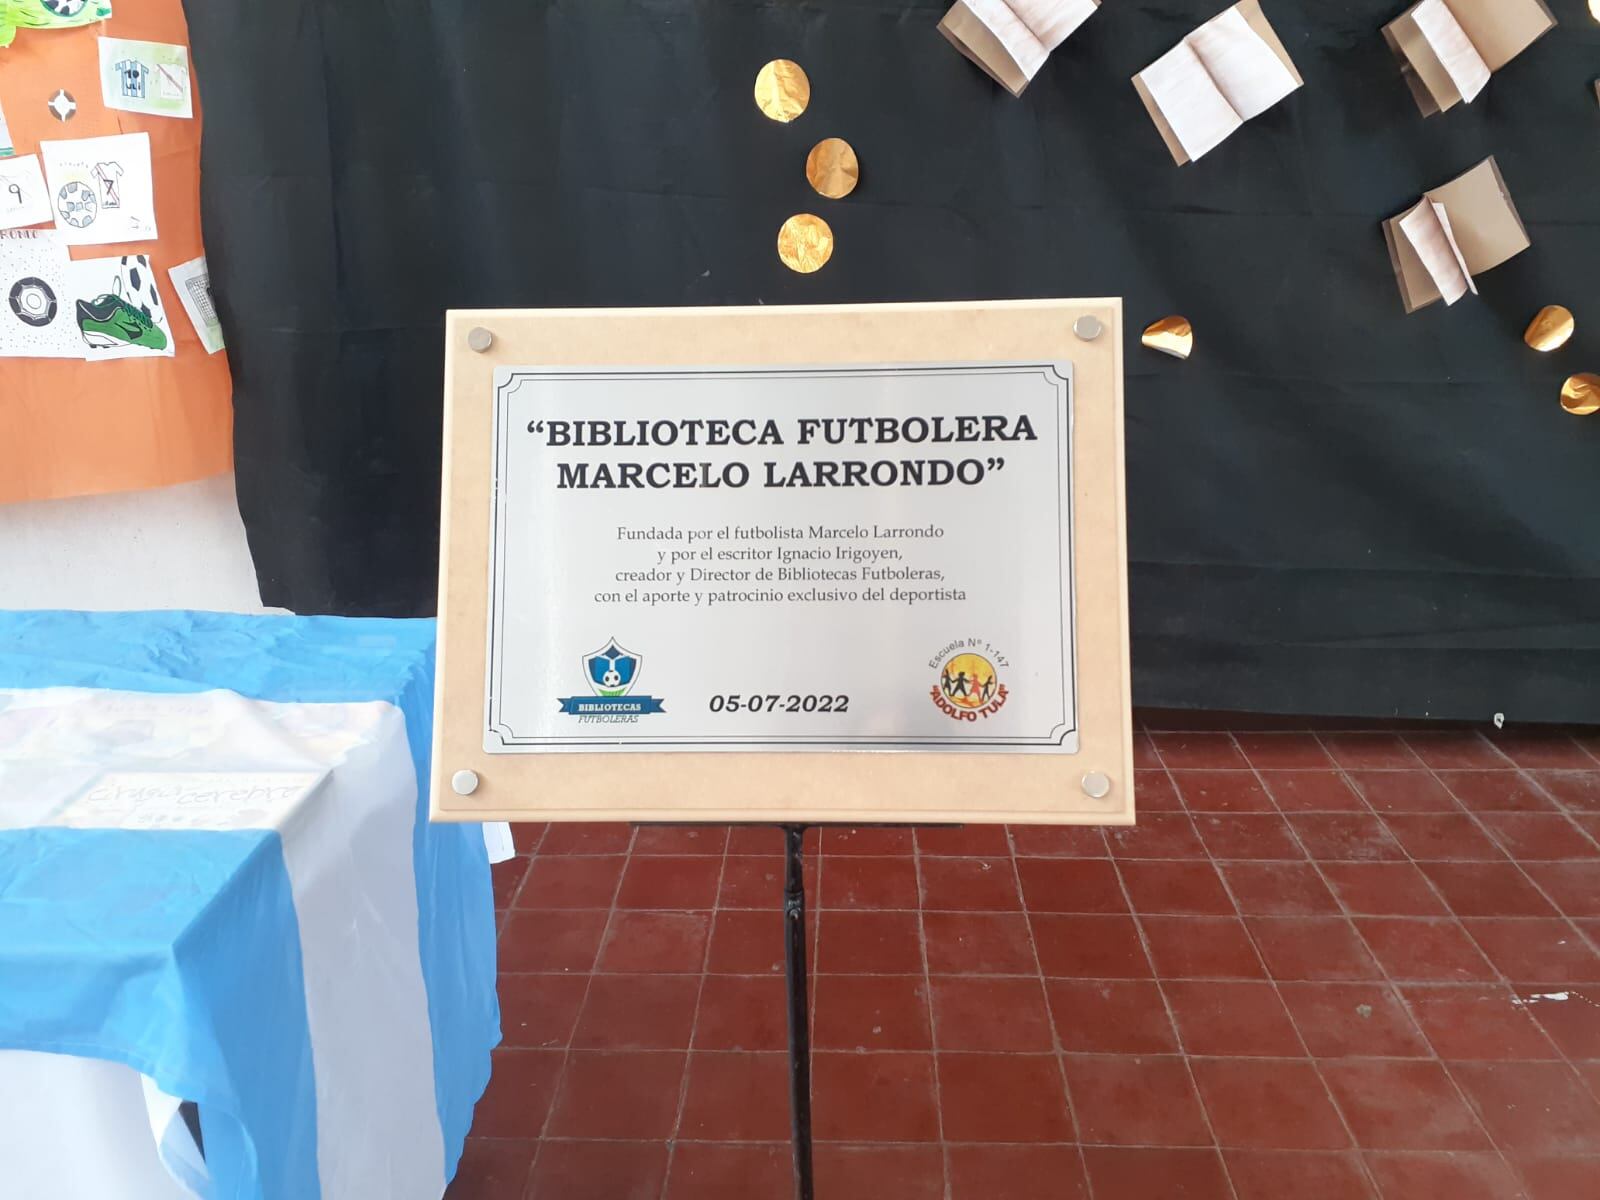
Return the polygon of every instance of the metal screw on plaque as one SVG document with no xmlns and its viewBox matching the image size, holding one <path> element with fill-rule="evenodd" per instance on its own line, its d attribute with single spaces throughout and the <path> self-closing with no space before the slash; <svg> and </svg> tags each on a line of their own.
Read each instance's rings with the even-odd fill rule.
<svg viewBox="0 0 1600 1200">
<path fill-rule="evenodd" d="M 494 340 L 492 333 L 484 327 L 475 327 L 468 332 L 467 342 L 469 347 L 473 352 L 483 353 L 490 349 Z"/>
<path fill-rule="evenodd" d="M 1087 772 L 1082 778 L 1081 785 L 1083 790 L 1090 798 L 1097 799 L 1104 798 L 1111 790 L 1111 781 L 1105 773 L 1097 771 Z"/>
<path fill-rule="evenodd" d="M 451 782 L 452 788 L 457 794 L 465 796 L 473 794 L 477 790 L 479 783 L 479 776 L 472 770 L 463 769 L 454 773 Z"/>
<path fill-rule="evenodd" d="M 1104 325 L 1097 317 L 1091 314 L 1082 315 L 1074 322 L 1073 329 L 1076 335 L 1082 340 L 1091 341 L 1099 337 L 1104 330 Z"/>
</svg>

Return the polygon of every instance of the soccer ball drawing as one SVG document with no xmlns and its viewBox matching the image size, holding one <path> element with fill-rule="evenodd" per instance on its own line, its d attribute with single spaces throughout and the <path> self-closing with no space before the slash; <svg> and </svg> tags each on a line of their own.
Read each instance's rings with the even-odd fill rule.
<svg viewBox="0 0 1600 1200">
<path fill-rule="evenodd" d="M 57 204 L 60 220 L 76 228 L 86 228 L 94 222 L 99 210 L 99 201 L 93 189 L 81 181 L 73 180 L 64 185 L 58 192 Z"/>
<path fill-rule="evenodd" d="M 16 281 L 9 292 L 9 305 L 14 316 L 26 324 L 37 328 L 47 326 L 56 316 L 58 309 L 57 299 L 54 291 L 45 280 L 30 276 Z"/>
</svg>

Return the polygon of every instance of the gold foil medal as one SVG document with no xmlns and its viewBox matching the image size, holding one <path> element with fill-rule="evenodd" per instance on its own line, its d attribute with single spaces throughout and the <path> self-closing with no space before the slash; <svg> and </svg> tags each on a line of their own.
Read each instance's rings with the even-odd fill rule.
<svg viewBox="0 0 1600 1200">
<path fill-rule="evenodd" d="M 1559 304 L 1542 308 L 1526 330 L 1524 340 L 1529 347 L 1544 353 L 1551 352 L 1565 345 L 1573 336 L 1575 329 L 1575 319 L 1570 310 Z"/>
<path fill-rule="evenodd" d="M 1591 415 L 1600 410 L 1600 375 L 1581 373 L 1569 377 L 1564 383 L 1561 394 L 1561 404 L 1566 411 L 1574 415 Z"/>
<path fill-rule="evenodd" d="M 1145 329 L 1141 340 L 1144 347 L 1181 359 L 1187 359 L 1193 351 L 1194 337 L 1192 327 L 1188 319 L 1178 314 L 1156 321 Z"/>
<path fill-rule="evenodd" d="M 783 123 L 791 122 L 805 112 L 809 103 L 811 91 L 809 81 L 803 69 L 795 62 L 785 59 L 775 59 L 765 64 L 758 73 L 754 87 L 754 98 L 761 111 L 770 119 Z"/>
<path fill-rule="evenodd" d="M 798 273 L 810 273 L 819 269 L 829 261 L 834 247 L 834 238 L 830 227 L 822 218 L 808 213 L 801 213 L 790 217 L 780 228 L 777 239 L 778 255 L 785 265 Z"/>
<path fill-rule="evenodd" d="M 839 138 L 828 138 L 819 142 L 811 149 L 806 161 L 806 178 L 817 193 L 832 200 L 843 198 L 855 189 L 859 180 L 860 169 L 858 158 L 849 143 Z"/>
</svg>

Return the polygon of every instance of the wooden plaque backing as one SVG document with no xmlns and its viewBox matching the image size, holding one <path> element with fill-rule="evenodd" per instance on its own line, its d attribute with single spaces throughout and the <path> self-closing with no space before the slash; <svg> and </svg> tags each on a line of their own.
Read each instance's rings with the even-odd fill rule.
<svg viewBox="0 0 1600 1200">
<path fill-rule="evenodd" d="M 431 808 L 434 820 L 1132 824 L 1134 815 L 1128 640 L 1123 450 L 1122 323 L 1120 299 L 786 307 L 453 311 L 447 314 L 440 585 Z M 662 366 L 940 363 L 1033 360 L 1069 360 L 1074 366 L 1073 504 L 1080 751 L 1076 754 L 867 751 L 489 754 L 482 749 L 488 608 L 493 375 L 499 366 Z M 1112 784 L 1103 799 L 1090 798 L 1081 783 L 1088 772 L 1102 772 Z M 1094 341 L 1075 336 L 1073 322 L 1089 314 L 1105 326 Z M 471 796 L 454 792 L 451 777 L 465 768 L 480 780 Z M 494 336 L 486 353 L 469 349 L 468 332 L 481 326 Z"/>
</svg>

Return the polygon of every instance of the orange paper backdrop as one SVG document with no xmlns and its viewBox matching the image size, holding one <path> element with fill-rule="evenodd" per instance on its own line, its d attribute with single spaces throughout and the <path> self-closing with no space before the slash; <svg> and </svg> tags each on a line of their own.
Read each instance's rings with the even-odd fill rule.
<svg viewBox="0 0 1600 1200">
<path fill-rule="evenodd" d="M 37 152 L 39 141 L 146 131 L 151 142 L 158 241 L 70 248 L 74 259 L 140 253 L 150 255 L 176 345 L 173 358 L 132 358 L 91 363 L 70 360 L 0 358 L 0 502 L 149 488 L 205 477 L 231 468 L 231 384 L 225 352 L 207 355 L 172 286 L 167 269 L 203 254 L 199 212 L 200 71 L 190 63 L 196 91 L 193 120 L 159 117 L 107 109 L 101 98 L 97 38 L 108 36 L 188 45 L 181 0 L 120 0 L 110 21 L 72 29 L 19 29 L 12 47 L 0 50 L 0 99 L 18 156 Z M 48 111 L 47 100 L 63 87 L 78 101 L 77 115 L 63 124 Z"/>
</svg>

